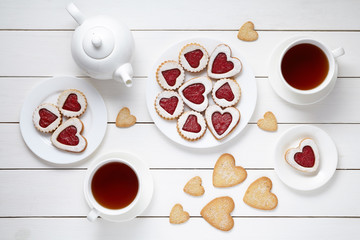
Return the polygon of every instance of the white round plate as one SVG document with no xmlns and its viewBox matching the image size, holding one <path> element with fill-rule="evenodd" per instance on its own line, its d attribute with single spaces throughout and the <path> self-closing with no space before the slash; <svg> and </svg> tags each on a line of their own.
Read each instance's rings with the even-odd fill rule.
<svg viewBox="0 0 360 240">
<path fill-rule="evenodd" d="M 275 163 L 275 171 L 281 180 L 288 186 L 295 189 L 304 191 L 317 189 L 327 183 L 333 175 L 336 169 L 338 160 L 338 155 L 335 143 L 333 141 L 327 133 L 321 129 L 317 127 L 309 125 L 301 125 L 292 128 L 283 133 L 278 140 L 274 149 L 273 155 Z M 287 149 L 297 147 L 303 138 L 312 138 L 318 146 L 320 158 L 320 162 L 319 167 L 316 173 L 312 174 L 300 172 L 289 165 L 285 160 L 284 155 Z"/>
<path fill-rule="evenodd" d="M 153 179 L 149 169 L 143 161 L 134 155 L 129 153 L 121 152 L 113 152 L 104 155 L 93 161 L 92 166 L 88 168 L 86 174 L 85 179 L 89 178 L 90 175 L 96 165 L 101 161 L 109 159 L 120 159 L 125 161 L 129 163 L 141 173 L 139 177 L 143 178 L 141 182 L 145 185 L 141 187 L 142 191 L 138 194 L 140 194 L 139 199 L 139 203 L 136 208 L 132 208 L 130 211 L 125 214 L 114 216 L 107 215 L 101 214 L 100 215 L 103 219 L 114 222 L 122 222 L 131 220 L 142 213 L 147 207 L 151 201 L 153 194 Z M 92 205 L 88 197 L 86 181 L 85 180 L 84 188 L 84 192 L 85 198 L 91 209 Z"/>
<path fill-rule="evenodd" d="M 189 43 L 195 42 L 200 44 L 205 47 L 210 55 L 217 45 L 224 43 L 218 40 L 207 38 L 191 38 L 177 43 L 166 50 L 156 61 L 149 74 L 149 78 L 147 82 L 147 92 L 146 99 L 149 112 L 158 129 L 166 136 L 173 141 L 184 146 L 195 148 L 207 148 L 219 146 L 235 138 L 245 127 L 249 121 L 255 109 L 257 97 L 257 89 L 255 77 L 250 66 L 246 61 L 246 60 L 236 48 L 231 48 L 231 45 L 229 45 L 232 51 L 232 56 L 240 59 L 243 67 L 241 73 L 236 76 L 235 79 L 239 84 L 241 88 L 241 97 L 239 102 L 236 106 L 239 110 L 241 114 L 241 118 L 237 127 L 227 137 L 222 140 L 216 140 L 207 128 L 205 135 L 200 140 L 194 141 L 188 141 L 182 138 L 177 131 L 176 125 L 177 121 L 175 120 L 171 121 L 165 120 L 158 115 L 155 109 L 154 104 L 157 95 L 164 90 L 159 85 L 156 79 L 156 70 L 161 63 L 167 60 L 174 60 L 178 61 L 178 56 L 182 47 Z M 185 81 L 195 77 L 208 75 L 206 69 L 198 73 L 185 72 Z M 211 93 L 209 95 L 209 104 L 213 104 L 212 98 L 210 97 Z M 190 108 L 185 107 L 185 111 Z"/>
<path fill-rule="evenodd" d="M 83 160 L 94 152 L 101 143 L 106 131 L 107 123 L 107 112 L 105 104 L 101 96 L 95 88 L 85 79 L 70 77 L 53 77 L 55 78 L 48 79 L 35 86 L 25 100 L 20 115 L 20 125 L 21 133 L 25 142 L 32 152 L 42 159 L 55 164 L 68 164 L 77 162 Z M 87 99 L 88 105 L 85 113 L 78 118 L 84 123 L 84 129 L 82 134 L 87 140 L 88 144 L 86 149 L 80 153 L 73 153 L 61 150 L 52 145 L 50 140 L 51 136 L 51 133 L 42 133 L 35 128 L 32 119 L 33 112 L 37 106 L 44 102 L 57 104 L 57 99 L 61 92 L 67 89 L 77 89 L 84 93 Z M 67 118 L 63 117 L 64 122 Z"/>
<path fill-rule="evenodd" d="M 278 45 L 273 52 L 270 58 L 269 65 L 269 74 L 268 78 L 271 85 L 274 90 L 277 94 L 279 96 L 284 100 L 290 103 L 300 105 L 307 105 L 312 104 L 318 102 L 322 100 L 331 92 L 332 88 L 330 88 L 326 91 L 320 92 L 314 96 L 310 98 L 308 96 L 299 94 L 291 93 L 288 90 L 283 81 L 281 81 L 278 70 L 278 64 L 280 60 L 282 49 L 290 43 L 296 40 L 305 37 L 303 36 L 296 36 L 286 40 Z M 334 78 L 337 78 L 338 65 L 335 61 L 335 71 Z"/>
</svg>

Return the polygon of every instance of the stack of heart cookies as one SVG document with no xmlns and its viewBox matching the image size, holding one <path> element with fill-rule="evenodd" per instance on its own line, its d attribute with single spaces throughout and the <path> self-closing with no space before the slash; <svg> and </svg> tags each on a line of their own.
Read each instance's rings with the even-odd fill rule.
<svg viewBox="0 0 360 240">
<path fill-rule="evenodd" d="M 68 89 L 61 93 L 58 98 L 57 104 L 47 103 L 40 104 L 33 112 L 33 122 L 36 129 L 44 133 L 52 133 L 51 140 L 52 144 L 59 149 L 71 152 L 77 152 L 75 153 L 83 152 L 87 146 L 87 141 L 85 137 L 81 135 L 84 128 L 84 124 L 79 118 L 84 113 L 87 108 L 87 100 L 85 96 L 81 91 L 74 89 Z M 63 116 L 68 118 L 64 123 L 62 119 Z"/>
<path fill-rule="evenodd" d="M 217 140 L 221 140 L 228 136 L 237 126 L 241 118 L 240 111 L 235 107 L 240 100 L 241 89 L 234 77 L 240 73 L 242 69 L 242 62 L 237 58 L 232 56 L 230 46 L 223 44 L 218 45 L 209 56 L 207 49 L 198 43 L 189 43 L 182 47 L 179 53 L 178 61 L 170 60 L 165 61 L 158 66 L 156 73 L 156 79 L 163 91 L 159 93 L 155 100 L 155 108 L 160 117 L 166 120 L 173 120 L 177 119 L 177 130 L 181 137 L 189 141 L 196 141 L 203 137 L 208 127 L 212 134 Z M 192 78 L 186 80 L 186 72 L 191 73 Z M 207 68 L 205 77 L 201 72 Z"/>
</svg>

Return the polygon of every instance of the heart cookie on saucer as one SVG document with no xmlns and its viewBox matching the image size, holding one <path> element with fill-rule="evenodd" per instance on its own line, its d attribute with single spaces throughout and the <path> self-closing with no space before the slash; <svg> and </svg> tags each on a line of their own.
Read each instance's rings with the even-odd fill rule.
<svg viewBox="0 0 360 240">
<path fill-rule="evenodd" d="M 62 150 L 79 153 L 79 152 L 83 152 L 86 149 L 87 145 L 87 140 L 81 134 L 83 130 L 84 126 L 81 120 L 77 118 L 70 118 L 58 127 L 52 135 L 51 137 L 51 141 L 54 146 Z"/>
<path fill-rule="evenodd" d="M 206 109 L 205 113 L 205 117 L 208 128 L 216 139 L 220 140 L 224 138 L 230 134 L 235 128 L 239 122 L 240 120 L 240 113 L 238 109 L 234 107 L 230 107 L 223 109 L 216 105 L 211 105 Z"/>
<path fill-rule="evenodd" d="M 188 106 L 194 110 L 200 112 L 204 111 L 207 108 L 209 100 L 207 95 L 211 92 L 212 88 L 212 82 L 208 77 L 204 76 L 201 77 L 193 78 L 187 81 L 180 87 L 178 91 L 183 100 L 187 106 Z"/>
<path fill-rule="evenodd" d="M 308 173 L 312 173 L 316 172 L 319 166 L 320 159 L 319 152 L 318 148 L 314 140 L 310 138 L 304 138 L 306 139 L 302 139 L 297 148 L 291 148 L 286 151 L 285 155 L 285 159 L 289 165 L 296 169 L 297 170 Z"/>
<path fill-rule="evenodd" d="M 241 72 L 242 68 L 242 64 L 240 60 L 238 58 L 232 57 L 232 55 L 231 50 L 229 46 L 225 44 L 219 44 L 215 49 L 211 55 L 210 58 L 207 71 L 209 77 L 216 79 L 219 79 L 232 77 Z"/>
</svg>

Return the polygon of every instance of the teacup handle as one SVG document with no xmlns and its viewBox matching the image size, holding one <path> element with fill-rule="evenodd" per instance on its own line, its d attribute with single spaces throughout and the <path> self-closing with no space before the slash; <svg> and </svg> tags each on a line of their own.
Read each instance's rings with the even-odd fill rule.
<svg viewBox="0 0 360 240">
<path fill-rule="evenodd" d="M 91 222 L 93 222 L 98 218 L 99 214 L 98 210 L 97 210 L 93 208 L 89 213 L 88 212 L 87 219 Z"/>
<path fill-rule="evenodd" d="M 345 52 L 343 48 L 341 47 L 333 50 L 332 49 L 332 53 L 335 59 L 336 58 L 337 58 L 345 54 Z"/>
</svg>

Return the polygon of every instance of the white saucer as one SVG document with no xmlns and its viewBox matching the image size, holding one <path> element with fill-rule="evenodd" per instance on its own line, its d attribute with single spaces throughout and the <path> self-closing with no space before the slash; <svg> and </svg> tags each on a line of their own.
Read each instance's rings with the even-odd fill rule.
<svg viewBox="0 0 360 240">
<path fill-rule="evenodd" d="M 290 103 L 300 105 L 307 105 L 315 103 L 320 101 L 324 99 L 331 91 L 335 85 L 336 79 L 331 81 L 332 86 L 331 86 L 324 91 L 318 93 L 310 97 L 305 95 L 293 93 L 289 91 L 285 84 L 281 79 L 279 75 L 278 68 L 278 64 L 280 61 L 281 50 L 286 46 L 297 39 L 304 38 L 304 36 L 296 36 L 286 40 L 277 46 L 273 52 L 270 58 L 269 65 L 269 75 L 268 77 L 271 85 L 275 92 L 284 100 Z M 337 78 L 338 72 L 338 65 L 335 60 L 335 70 L 333 78 Z"/>
<path fill-rule="evenodd" d="M 317 127 L 309 125 L 301 125 L 292 128 L 283 133 L 278 140 L 274 149 L 273 155 L 275 164 L 275 171 L 281 180 L 288 186 L 295 189 L 304 191 L 317 189 L 327 183 L 333 175 L 336 169 L 338 160 L 338 155 L 335 143 L 326 132 Z M 284 155 L 287 149 L 297 147 L 302 138 L 312 138 L 319 148 L 320 164 L 317 172 L 313 174 L 303 173 L 290 166 L 285 160 Z"/>
<path fill-rule="evenodd" d="M 171 121 L 165 120 L 158 115 L 154 107 L 154 103 L 157 95 L 164 90 L 157 84 L 156 75 L 156 70 L 161 63 L 167 60 L 174 60 L 178 61 L 178 56 L 182 47 L 189 43 L 198 43 L 205 47 L 210 55 L 217 45 L 225 43 L 219 40 L 208 38 L 192 38 L 177 43 L 165 50 L 165 51 L 156 61 L 149 74 L 149 78 L 147 82 L 146 96 L 147 106 L 150 114 L 155 124 L 162 133 L 171 140 L 181 145 L 193 148 L 209 148 L 219 146 L 233 139 L 242 132 L 242 131 L 247 125 L 255 109 L 257 98 L 257 91 L 256 80 L 251 68 L 251 67 L 242 54 L 236 48 L 229 45 L 232 51 L 232 56 L 240 59 L 243 67 L 241 73 L 234 78 L 239 83 L 241 90 L 241 97 L 239 102 L 236 106 L 239 110 L 241 114 L 241 118 L 239 124 L 229 136 L 219 141 L 214 138 L 208 129 L 206 131 L 204 136 L 200 140 L 194 141 L 188 141 L 182 138 L 177 131 L 176 125 L 177 121 L 175 120 Z M 198 73 L 192 73 L 186 72 L 185 81 L 193 77 L 206 76 L 207 72 L 206 69 Z M 209 104 L 213 104 L 213 100 L 209 96 Z M 189 108 L 185 106 L 185 110 L 189 110 Z"/>
<path fill-rule="evenodd" d="M 39 157 L 49 162 L 57 164 L 68 164 L 77 162 L 83 160 L 94 152 L 101 143 L 106 131 L 107 123 L 107 112 L 105 104 L 101 96 L 95 88 L 87 80 L 73 77 L 54 77 L 41 82 L 36 86 L 34 88 L 26 98 L 22 107 L 20 118 L 20 125 L 21 133 L 25 142 L 31 151 Z M 66 89 L 77 89 L 84 93 L 87 99 L 88 105 L 85 113 L 81 116 L 79 118 L 84 124 L 83 136 L 87 139 L 88 145 L 86 149 L 80 153 L 71 153 L 56 148 L 50 141 L 51 133 L 42 133 L 35 128 L 32 119 L 33 113 L 37 106 L 44 102 L 52 103 L 56 105 L 58 96 Z"/>
<path fill-rule="evenodd" d="M 115 152 L 109 153 L 104 155 L 93 161 L 92 165 L 88 169 L 85 176 L 85 179 L 88 179 L 91 173 L 94 166 L 99 162 L 108 159 L 120 159 L 124 160 L 129 163 L 138 170 L 142 175 L 138 176 L 143 184 L 141 192 L 139 194 L 139 201 L 137 205 L 125 214 L 115 216 L 100 214 L 103 219 L 114 222 L 122 222 L 131 220 L 142 213 L 147 207 L 151 201 L 153 194 L 153 179 L 149 169 L 143 161 L 137 157 L 132 154 L 123 152 Z M 87 190 L 88 187 L 85 180 L 84 188 L 84 192 L 85 198 L 91 209 L 93 207 L 88 197 Z"/>
</svg>

